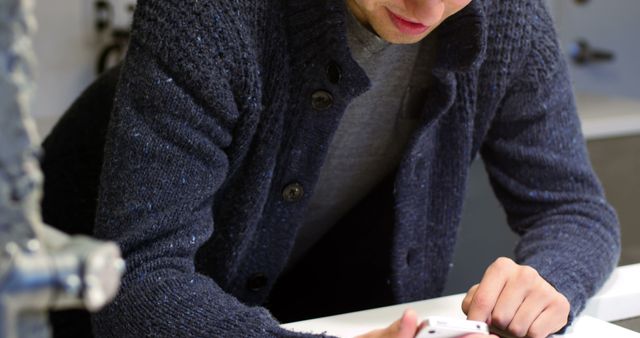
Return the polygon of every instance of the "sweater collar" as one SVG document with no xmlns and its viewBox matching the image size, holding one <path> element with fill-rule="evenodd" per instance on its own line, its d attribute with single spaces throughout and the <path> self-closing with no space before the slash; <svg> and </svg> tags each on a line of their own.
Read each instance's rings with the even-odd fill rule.
<svg viewBox="0 0 640 338">
<path fill-rule="evenodd" d="M 434 67 L 444 71 L 463 72 L 478 66 L 484 59 L 486 48 L 487 38 L 485 14 L 482 0 L 472 0 L 469 5 L 443 22 L 432 34 L 437 34 L 437 44 L 438 55 Z M 288 4 L 285 18 L 288 22 L 289 34 L 292 34 L 292 47 L 307 47 L 309 55 L 322 53 L 326 47 L 339 48 L 347 48 L 346 39 L 347 12 L 345 0 L 286 0 Z M 319 44 L 320 40 L 331 45 Z"/>
<path fill-rule="evenodd" d="M 467 71 L 480 65 L 485 58 L 487 41 L 486 20 L 484 9 L 481 0 L 472 0 L 469 5 L 443 22 L 436 30 L 438 38 L 436 67 L 456 72 L 462 72 Z"/>
<path fill-rule="evenodd" d="M 292 73 L 297 74 L 307 74 L 314 69 L 323 68 L 331 59 L 341 66 L 345 71 L 340 85 L 346 94 L 347 99 L 355 97 L 363 93 L 370 85 L 369 79 L 351 56 L 347 40 L 347 12 L 345 0 L 285 0 L 285 10 L 282 17 L 286 22 L 286 29 L 288 37 L 288 47 L 290 51 Z"/>
</svg>

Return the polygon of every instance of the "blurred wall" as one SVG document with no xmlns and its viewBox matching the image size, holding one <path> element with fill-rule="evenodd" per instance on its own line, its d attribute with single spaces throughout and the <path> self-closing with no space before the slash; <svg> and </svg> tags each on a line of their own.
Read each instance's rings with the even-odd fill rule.
<svg viewBox="0 0 640 338">
<path fill-rule="evenodd" d="M 92 21 L 92 4 L 87 0 L 49 0 L 36 2 L 36 17 L 38 21 L 38 29 L 33 41 L 38 63 L 36 77 L 37 92 L 34 100 L 32 112 L 37 119 L 42 129 L 46 129 L 57 117 L 61 115 L 79 93 L 94 77 L 94 66 L 98 47 L 98 43 Z"/>
<path fill-rule="evenodd" d="M 576 91 L 588 93 L 627 97 L 640 99 L 640 66 L 638 62 L 640 58 L 640 40 L 637 35 L 640 28 L 640 0 L 617 0 L 613 1 L 599 0 L 580 1 L 568 0 L 548 0 L 553 9 L 556 19 L 556 24 L 562 46 L 569 56 L 579 51 L 576 41 L 582 40 L 587 42 L 591 51 L 604 51 L 613 53 L 613 59 L 609 61 L 593 62 L 584 65 L 570 64 L 570 70 Z"/>
<path fill-rule="evenodd" d="M 105 17 L 97 15 L 96 4 L 99 0 L 48 0 L 36 2 L 36 18 L 38 22 L 38 29 L 33 39 L 34 47 L 38 61 L 36 77 L 37 90 L 32 111 L 42 135 L 46 135 L 55 122 L 87 85 L 95 79 L 98 60 L 98 56 L 106 45 L 112 43 L 111 28 L 128 28 L 131 20 L 130 6 L 134 5 L 136 0 L 101 0 L 112 7 L 112 14 L 106 17 L 109 25 L 100 33 L 96 28 L 97 17 Z"/>
</svg>

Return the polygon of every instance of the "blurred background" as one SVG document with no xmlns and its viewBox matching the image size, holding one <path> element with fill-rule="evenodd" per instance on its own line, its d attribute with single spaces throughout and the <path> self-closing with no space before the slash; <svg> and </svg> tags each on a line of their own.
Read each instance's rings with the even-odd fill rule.
<svg viewBox="0 0 640 338">
<path fill-rule="evenodd" d="M 636 195 L 640 188 L 640 64 L 640 46 L 637 34 L 640 30 L 640 0 L 548 0 L 548 5 L 555 20 L 561 45 L 569 65 L 578 101 L 579 111 L 592 162 L 605 188 L 609 200 L 617 209 L 622 226 L 623 246 L 621 265 L 640 262 L 640 198 Z M 93 79 L 100 70 L 117 62 L 125 52 L 134 0 L 57 0 L 53 1 L 38 1 L 36 8 L 39 29 L 34 42 L 39 61 L 36 98 L 33 110 L 41 135 L 46 135 L 54 123 L 70 104 Z M 480 278 L 486 266 L 498 256 L 511 256 L 517 237 L 508 230 L 504 213 L 493 195 L 481 162 L 477 160 L 472 169 L 468 196 L 453 269 L 450 274 L 446 294 L 464 292 Z"/>
<path fill-rule="evenodd" d="M 32 111 L 42 136 L 46 135 L 58 119 L 87 85 L 91 83 L 100 71 L 117 63 L 126 51 L 126 46 L 135 0 L 58 0 L 54 1 L 38 1 L 35 7 L 38 29 L 33 39 L 34 47 L 38 60 L 36 85 L 37 91 Z"/>
</svg>

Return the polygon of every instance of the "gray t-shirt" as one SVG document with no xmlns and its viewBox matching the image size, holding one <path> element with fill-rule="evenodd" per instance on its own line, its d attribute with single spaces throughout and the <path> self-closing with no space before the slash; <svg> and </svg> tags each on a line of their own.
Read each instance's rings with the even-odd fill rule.
<svg viewBox="0 0 640 338">
<path fill-rule="evenodd" d="M 419 108 L 407 104 L 411 79 L 421 44 L 405 45 L 389 44 L 360 24 L 352 15 L 348 15 L 347 28 L 348 43 L 353 57 L 369 78 L 372 85 L 369 90 L 353 100 L 346 109 L 333 138 L 325 161 L 320 172 L 319 179 L 305 215 L 304 221 L 299 230 L 289 263 L 289 267 L 293 265 L 348 211 L 353 207 L 398 165 L 405 144 L 418 123 L 418 112 L 411 111 Z"/>
</svg>

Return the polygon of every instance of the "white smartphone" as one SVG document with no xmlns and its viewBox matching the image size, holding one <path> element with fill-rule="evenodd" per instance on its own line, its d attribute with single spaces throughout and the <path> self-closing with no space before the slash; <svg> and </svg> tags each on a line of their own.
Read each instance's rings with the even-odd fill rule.
<svg viewBox="0 0 640 338">
<path fill-rule="evenodd" d="M 476 333 L 485 334 L 489 334 L 489 330 L 487 324 L 483 322 L 453 318 L 436 316 L 430 316 L 425 318 L 423 327 L 416 336 L 416 338 L 456 338 L 468 334 Z"/>
</svg>

